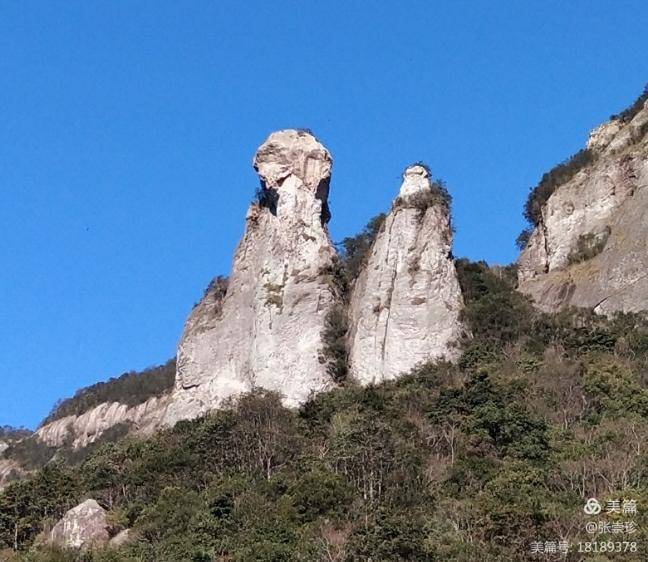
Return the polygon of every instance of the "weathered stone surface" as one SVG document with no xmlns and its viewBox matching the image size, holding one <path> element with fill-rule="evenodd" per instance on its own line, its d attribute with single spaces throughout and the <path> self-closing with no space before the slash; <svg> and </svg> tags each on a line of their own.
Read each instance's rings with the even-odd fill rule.
<svg viewBox="0 0 648 562">
<path fill-rule="evenodd" d="M 133 533 L 131 529 L 125 529 L 120 532 L 110 539 L 108 546 L 111 548 L 118 548 L 132 541 L 133 539 Z"/>
<path fill-rule="evenodd" d="M 17 476 L 22 474 L 22 470 L 19 464 L 12 459 L 8 459 L 0 458 L 0 491 L 9 483 L 13 476 Z"/>
<path fill-rule="evenodd" d="M 220 303 L 208 294 L 189 317 L 178 348 L 176 386 L 165 420 L 170 425 L 181 419 L 192 418 L 218 406 L 228 398 L 258 387 L 279 392 L 288 406 L 295 406 L 305 401 L 311 393 L 331 388 L 332 382 L 318 359 L 325 316 L 335 302 L 335 293 L 327 276 L 336 256 L 325 225 L 329 217 L 327 201 L 332 160 L 327 150 L 311 135 L 303 131 L 283 130 L 272 134 L 257 151 L 253 164 L 262 181 L 261 203 L 253 203 L 248 212 L 245 233 L 237 248 L 226 294 Z"/>
<path fill-rule="evenodd" d="M 54 527 L 50 533 L 49 538 L 50 544 L 63 548 L 88 549 L 103 546 L 109 541 L 109 525 L 107 519 L 107 513 L 94 499 L 89 499 L 69 511 L 65 515 Z"/>
<path fill-rule="evenodd" d="M 424 361 L 445 358 L 451 360 L 457 356 L 459 350 L 453 345 L 459 338 L 462 331 L 459 315 L 464 304 L 453 261 L 450 256 L 452 234 L 447 206 L 437 201 L 430 205 L 431 183 L 427 170 L 419 165 L 406 169 L 399 196 L 376 238 L 367 263 L 353 289 L 350 308 L 350 330 L 349 343 L 351 376 L 363 384 L 375 383 L 396 378 Z"/>
<path fill-rule="evenodd" d="M 158 428 L 160 424 L 170 398 L 168 394 L 157 397 L 153 397 L 145 402 L 135 406 L 130 406 L 118 402 L 104 403 L 78 416 L 67 416 L 45 425 L 38 429 L 35 434 L 40 441 L 51 447 L 59 447 L 67 443 L 74 448 L 82 448 L 94 442 L 107 432 L 121 424 L 127 424 L 130 431 L 140 435 L 148 435 Z"/>
<path fill-rule="evenodd" d="M 616 311 L 638 311 L 648 309 L 648 118 L 648 104 L 628 123 L 613 121 L 598 128 L 591 134 L 588 146 L 597 154 L 597 159 L 551 195 L 542 211 L 542 218 L 518 260 L 520 289 L 532 296 L 540 308 L 551 311 L 570 305 L 592 308 L 606 315 Z M 579 259 L 584 243 L 589 239 L 600 253 L 585 260 Z"/>
</svg>

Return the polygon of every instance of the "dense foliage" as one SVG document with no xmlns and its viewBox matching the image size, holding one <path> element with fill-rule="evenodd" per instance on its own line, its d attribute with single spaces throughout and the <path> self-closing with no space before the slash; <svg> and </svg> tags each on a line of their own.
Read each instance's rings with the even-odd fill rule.
<svg viewBox="0 0 648 562">
<path fill-rule="evenodd" d="M 341 252 L 341 268 L 342 282 L 345 288 L 352 284 L 361 272 L 369 256 L 373 244 L 385 221 L 386 217 L 385 213 L 380 213 L 371 219 L 360 233 L 352 237 L 345 237 L 339 245 Z"/>
<path fill-rule="evenodd" d="M 112 378 L 105 382 L 101 382 L 77 391 L 74 396 L 58 402 L 42 423 L 44 425 L 51 422 L 69 415 L 80 415 L 105 402 L 119 402 L 131 406 L 145 402 L 152 397 L 161 395 L 172 388 L 175 378 L 175 359 L 171 359 L 162 365 L 146 369 L 140 372 L 128 372 L 116 378 Z"/>
<path fill-rule="evenodd" d="M 129 439 L 103 445 L 78 466 L 51 463 L 31 479 L 10 485 L 0 496 L 0 549 L 19 560 L 170 561 L 224 560 L 383 561 L 528 561 L 531 541 L 586 540 L 582 507 L 586 498 L 636 498 L 640 508 L 634 540 L 646 542 L 648 522 L 642 507 L 648 505 L 648 455 L 644 445 L 648 435 L 648 325 L 642 317 L 624 314 L 609 321 L 582 310 L 548 315 L 533 310 L 526 298 L 512 289 L 515 270 L 460 260 L 457 265 L 466 302 L 465 320 L 472 333 L 459 364 L 424 365 L 398 381 L 367 388 L 347 387 L 319 395 L 297 411 L 285 410 L 275 394 L 260 391 L 244 397 L 237 405 L 193 421 L 182 422 L 148 440 Z M 109 510 L 114 532 L 126 527 L 135 530 L 136 541 L 119 549 L 91 554 L 55 553 L 33 546 L 38 532 L 49 527 L 70 507 L 90 496 Z M 627 555 L 599 555 L 595 560 L 641 560 Z M 583 560 L 576 552 L 566 560 Z"/>
<path fill-rule="evenodd" d="M 596 154 L 587 148 L 581 150 L 569 158 L 559 164 L 543 175 L 540 181 L 530 192 L 524 207 L 524 218 L 534 227 L 540 223 L 542 209 L 550 197 L 556 190 L 557 188 L 571 180 L 578 172 L 588 165 L 594 162 L 596 158 Z"/>
<path fill-rule="evenodd" d="M 382 213 L 370 219 L 364 229 L 356 236 L 344 238 L 338 245 L 339 249 L 339 257 L 330 270 L 323 272 L 328 279 L 333 290 L 339 298 L 339 304 L 335 306 L 328 312 L 322 336 L 323 345 L 319 359 L 326 364 L 327 372 L 334 382 L 341 384 L 346 382 L 348 371 L 347 335 L 348 329 L 348 308 L 351 288 L 365 266 L 377 235 L 383 226 L 386 216 Z"/>
</svg>

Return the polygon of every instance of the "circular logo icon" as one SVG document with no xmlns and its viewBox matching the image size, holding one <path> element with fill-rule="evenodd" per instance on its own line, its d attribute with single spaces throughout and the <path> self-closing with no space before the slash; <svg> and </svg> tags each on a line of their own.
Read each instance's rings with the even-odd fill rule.
<svg viewBox="0 0 648 562">
<path fill-rule="evenodd" d="M 602 510 L 601 504 L 599 502 L 596 498 L 591 498 L 587 500 L 587 501 L 584 507 L 584 513 L 588 515 L 598 515 Z"/>
</svg>

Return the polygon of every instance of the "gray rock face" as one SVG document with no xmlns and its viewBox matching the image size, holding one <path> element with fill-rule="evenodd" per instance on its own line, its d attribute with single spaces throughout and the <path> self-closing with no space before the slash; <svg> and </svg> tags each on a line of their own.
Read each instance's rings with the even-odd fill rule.
<svg viewBox="0 0 648 562">
<path fill-rule="evenodd" d="M 118 548 L 127 544 L 133 541 L 133 533 L 131 529 L 125 529 L 120 532 L 110 539 L 108 546 L 111 548 Z"/>
<path fill-rule="evenodd" d="M 12 475 L 19 476 L 22 474 L 22 470 L 19 464 L 12 459 L 8 459 L 0 458 L 0 491 L 11 481 Z"/>
<path fill-rule="evenodd" d="M 295 406 L 307 400 L 310 394 L 331 388 L 332 382 L 318 359 L 325 316 L 335 302 L 335 291 L 331 285 L 329 273 L 335 260 L 335 252 L 327 232 L 326 223 L 329 217 L 327 201 L 332 162 L 329 152 L 311 135 L 303 131 L 283 130 L 272 134 L 257 151 L 253 162 L 262 182 L 261 202 L 252 204 L 247 215 L 245 233 L 236 250 L 226 295 L 206 295 L 189 317 L 178 347 L 176 385 L 165 419 L 169 425 L 181 419 L 192 418 L 218 406 L 228 398 L 258 387 L 282 393 L 286 406 Z"/>
<path fill-rule="evenodd" d="M 366 266 L 356 282 L 351 296 L 349 348 L 351 376 L 364 385 L 393 379 L 409 371 L 418 364 L 429 360 L 445 358 L 452 361 L 458 354 L 458 349 L 452 344 L 460 338 L 462 331 L 459 315 L 463 306 L 463 299 L 454 264 L 450 256 L 452 234 L 447 206 L 439 201 L 432 201 L 433 195 L 430 178 L 426 169 L 420 166 L 412 166 L 406 170 L 400 193 L 376 238 Z"/>
<path fill-rule="evenodd" d="M 597 156 L 596 160 L 553 193 L 542 210 L 542 216 L 519 260 L 519 284 L 522 291 L 532 296 L 538 306 L 549 312 L 568 305 L 592 308 L 601 313 L 608 314 L 618 311 L 634 312 L 648 309 L 648 134 L 648 103 L 629 123 L 612 121 L 595 129 L 590 135 L 588 146 Z M 589 255 L 584 255 L 583 250 L 589 250 Z"/>
<path fill-rule="evenodd" d="M 36 435 L 40 441 L 51 447 L 59 447 L 65 444 L 69 444 L 76 449 L 84 447 L 94 442 L 111 429 L 121 424 L 127 424 L 132 432 L 141 435 L 149 435 L 159 426 L 169 401 L 169 395 L 165 395 L 157 397 L 153 397 L 141 404 L 130 406 L 119 402 L 103 403 L 88 411 L 78 416 L 71 415 L 61 418 L 43 426 L 36 431 Z"/>
<path fill-rule="evenodd" d="M 107 519 L 107 513 L 94 499 L 89 499 L 69 511 L 65 515 L 54 527 L 50 533 L 49 540 L 50 544 L 63 548 L 82 549 L 86 550 L 92 548 L 103 546 L 109 541 L 109 525 Z"/>
</svg>

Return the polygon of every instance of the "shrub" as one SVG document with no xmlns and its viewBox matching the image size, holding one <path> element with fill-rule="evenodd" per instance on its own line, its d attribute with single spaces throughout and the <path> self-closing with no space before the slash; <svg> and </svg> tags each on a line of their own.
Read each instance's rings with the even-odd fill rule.
<svg viewBox="0 0 648 562">
<path fill-rule="evenodd" d="M 57 450 L 57 447 L 51 447 L 42 442 L 35 436 L 29 436 L 21 440 L 10 444 L 8 448 L 4 451 L 4 456 L 17 462 L 23 467 L 30 470 L 42 467 L 53 457 Z"/>
<path fill-rule="evenodd" d="M 542 209 L 556 189 L 569 181 L 579 172 L 596 161 L 597 154 L 585 148 L 559 164 L 543 175 L 540 181 L 530 192 L 524 207 L 524 216 L 532 227 L 536 227 L 541 221 Z M 610 119 L 617 119 L 623 123 L 627 123 L 634 118 L 643 107 L 648 98 L 648 85 L 646 85 L 641 95 L 627 108 L 618 114 L 612 115 Z M 641 131 L 639 136 L 643 136 L 646 131 Z"/>
<path fill-rule="evenodd" d="M 619 113 L 611 115 L 610 120 L 618 120 L 622 122 L 622 123 L 626 123 L 630 121 L 642 110 L 645 103 L 648 99 L 648 84 L 646 84 L 643 91 L 637 99 L 628 107 Z"/>
<path fill-rule="evenodd" d="M 608 226 L 605 231 L 599 234 L 589 233 L 579 236 L 576 249 L 568 256 L 568 263 L 573 264 L 580 263 L 591 259 L 602 252 L 606 245 L 611 231 Z"/>
<path fill-rule="evenodd" d="M 30 435 L 31 435 L 31 431 L 23 427 L 16 428 L 8 425 L 3 425 L 5 426 L 0 426 L 0 441 L 9 442 L 19 440 Z"/>
<path fill-rule="evenodd" d="M 578 152 L 543 175 L 538 185 L 531 189 L 530 193 L 524 207 L 524 216 L 529 223 L 534 227 L 540 223 L 542 210 L 548 200 L 557 188 L 571 180 L 576 174 L 596 160 L 596 154 L 588 149 L 583 149 Z"/>
<path fill-rule="evenodd" d="M 346 310 L 343 306 L 337 305 L 330 310 L 325 319 L 325 326 L 322 336 L 323 346 L 321 354 L 321 360 L 327 363 L 327 372 L 335 383 L 340 384 L 346 380 L 348 373 L 348 354 L 346 346 L 346 337 L 348 329 L 348 319 Z"/>
<path fill-rule="evenodd" d="M 112 378 L 105 382 L 101 382 L 77 391 L 74 396 L 58 402 L 47 417 L 43 421 L 41 426 L 70 415 L 78 416 L 105 402 L 118 402 L 130 406 L 134 406 L 144 402 L 153 397 L 162 395 L 172 388 L 175 380 L 175 359 L 171 359 L 162 365 L 146 369 L 140 372 L 128 372 L 116 378 Z"/>
<path fill-rule="evenodd" d="M 462 316 L 472 333 L 474 341 L 482 343 L 486 349 L 494 347 L 501 348 L 502 345 L 516 341 L 529 332 L 533 315 L 533 309 L 528 299 L 515 290 L 510 278 L 510 271 L 506 269 L 496 270 L 490 267 L 484 262 L 475 263 L 462 259 L 456 262 L 457 271 L 465 302 L 465 306 Z"/>
<path fill-rule="evenodd" d="M 450 209 L 452 198 L 446 186 L 445 182 L 441 179 L 436 179 L 431 182 L 431 186 L 429 190 L 419 192 L 409 196 L 405 197 L 400 196 L 395 199 L 393 204 L 393 208 L 416 208 L 423 214 L 429 207 L 438 206 L 442 206 L 448 213 Z"/>
<path fill-rule="evenodd" d="M 386 218 L 385 213 L 381 213 L 371 218 L 361 233 L 355 236 L 344 238 L 340 244 L 342 248 L 341 257 L 342 274 L 349 285 L 357 278 L 365 264 L 370 252 L 376 237 L 380 231 Z"/>
<path fill-rule="evenodd" d="M 524 249 L 527 245 L 530 239 L 533 232 L 532 228 L 524 228 L 517 237 L 515 241 L 516 246 L 520 251 Z"/>
</svg>

